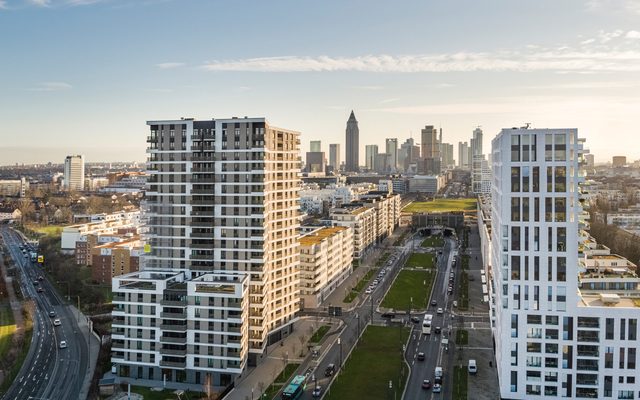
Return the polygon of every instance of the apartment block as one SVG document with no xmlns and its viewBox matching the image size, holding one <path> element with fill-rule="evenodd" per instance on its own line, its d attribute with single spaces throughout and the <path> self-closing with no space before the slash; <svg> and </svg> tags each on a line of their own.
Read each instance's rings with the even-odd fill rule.
<svg viewBox="0 0 640 400">
<path fill-rule="evenodd" d="M 304 308 L 316 308 L 332 293 L 334 289 L 346 279 L 352 273 L 352 267 L 354 244 L 353 231 L 350 227 L 340 226 L 321 228 L 300 238 L 300 294 Z"/>
<path fill-rule="evenodd" d="M 581 187 L 584 181 L 581 169 L 586 151 L 576 129 L 522 129 L 505 129 L 492 141 L 493 181 L 491 197 L 491 229 L 485 228 L 486 218 L 479 218 L 482 239 L 491 256 L 486 262 L 489 273 L 492 322 L 501 397 L 505 399 L 563 398 L 634 399 L 640 392 L 640 384 L 637 380 L 638 324 L 640 314 L 637 299 L 640 295 L 635 265 L 597 245 L 587 234 L 588 218 L 583 209 Z"/>
<path fill-rule="evenodd" d="M 143 253 L 143 244 L 139 237 L 134 237 L 127 240 L 116 242 L 112 242 L 93 247 L 91 251 L 92 280 L 101 284 L 111 284 L 112 277 L 128 274 L 139 270 L 139 261 L 140 257 Z"/>
<path fill-rule="evenodd" d="M 204 273 L 194 278 L 189 278 L 190 272 L 186 270 L 181 272 L 159 271 L 142 271 L 115 277 L 112 283 L 114 309 L 112 327 L 112 360 L 119 376 L 160 381 L 197 382 L 214 386 L 226 386 L 232 383 L 236 375 L 242 373 L 247 363 L 249 314 L 249 279 L 246 273 Z"/>
<path fill-rule="evenodd" d="M 356 207 L 343 207 L 332 209 L 330 213 L 330 217 L 333 223 L 339 226 L 349 227 L 353 230 L 354 248 L 353 257 L 360 260 L 376 243 L 378 228 L 376 209 L 363 206 Z"/>
<path fill-rule="evenodd" d="M 80 191 L 84 190 L 85 180 L 84 159 L 84 155 L 70 155 L 65 158 L 64 167 L 64 189 L 70 191 Z"/>
<path fill-rule="evenodd" d="M 234 380 L 246 365 L 256 365 L 265 354 L 267 346 L 277 342 L 290 333 L 300 307 L 299 292 L 299 243 L 297 233 L 299 223 L 300 151 L 299 133 L 271 126 L 264 118 L 232 118 L 199 121 L 192 119 L 149 121 L 148 175 L 145 210 L 147 232 L 142 234 L 151 251 L 143 258 L 143 271 L 150 273 L 182 272 L 187 288 L 208 274 L 234 274 L 246 279 L 247 290 L 242 292 L 242 304 L 247 306 L 247 324 L 228 331 L 220 323 L 201 325 L 195 343 L 213 339 L 212 344 L 218 344 L 220 331 L 240 334 L 239 340 L 247 343 L 237 352 L 241 359 L 225 372 L 216 366 L 212 371 L 204 360 L 183 364 L 165 364 L 164 368 L 172 370 L 169 379 L 185 378 L 187 383 L 202 384 L 205 372 L 215 372 L 211 377 L 215 385 L 225 386 Z M 131 369 L 119 371 L 119 376 L 126 377 Z M 163 324 L 171 322 L 171 317 L 163 317 Z"/>
<path fill-rule="evenodd" d="M 124 211 L 103 215 L 98 219 L 94 219 L 90 222 L 80 224 L 76 224 L 64 227 L 61 234 L 61 250 L 64 252 L 74 252 L 78 241 L 86 241 L 87 235 L 123 235 L 126 233 L 136 233 L 141 226 L 141 219 L 140 210 L 134 211 Z"/>
<path fill-rule="evenodd" d="M 25 197 L 26 193 L 29 188 L 29 183 L 23 176 L 22 178 L 13 180 L 0 180 L 0 197 Z"/>
</svg>

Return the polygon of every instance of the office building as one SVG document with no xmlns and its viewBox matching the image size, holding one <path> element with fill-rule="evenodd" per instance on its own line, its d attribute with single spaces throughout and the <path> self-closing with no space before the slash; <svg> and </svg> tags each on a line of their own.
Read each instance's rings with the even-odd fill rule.
<svg viewBox="0 0 640 400">
<path fill-rule="evenodd" d="M 366 169 L 370 171 L 374 171 L 375 170 L 375 166 L 376 160 L 378 153 L 378 146 L 376 145 L 366 145 L 365 148 L 365 159 Z"/>
<path fill-rule="evenodd" d="M 468 169 L 470 165 L 469 164 L 470 161 L 469 158 L 470 149 L 467 143 L 468 142 L 459 142 L 458 145 L 458 167 L 462 169 Z"/>
<path fill-rule="evenodd" d="M 392 168 L 391 165 L 391 156 L 386 153 L 378 153 L 375 158 L 374 167 L 375 172 L 382 174 L 390 173 Z"/>
<path fill-rule="evenodd" d="M 213 386 L 229 386 L 248 365 L 255 365 L 265 356 L 267 347 L 288 335 L 299 310 L 299 280 L 298 203 L 300 150 L 299 133 L 271 126 L 264 118 L 233 118 L 201 121 L 190 119 L 149 121 L 148 171 L 151 175 L 146 192 L 147 232 L 145 236 L 149 249 L 143 260 L 143 271 L 115 278 L 113 283 L 114 301 L 113 342 L 119 344 L 111 353 L 118 377 L 176 381 L 200 385 L 210 381 Z M 139 303 L 146 303 L 140 315 L 131 315 Z"/>
<path fill-rule="evenodd" d="M 358 121 L 357 121 L 353 111 L 352 110 L 350 116 L 347 122 L 346 131 L 346 148 L 345 167 L 345 171 L 350 172 L 359 172 L 359 134 Z"/>
<path fill-rule="evenodd" d="M 29 188 L 29 183 L 23 176 L 22 178 L 13 180 L 0 180 L 0 197 L 25 197 L 26 193 Z"/>
<path fill-rule="evenodd" d="M 408 171 L 410 165 L 418 162 L 420 158 L 420 146 L 416 145 L 413 138 L 408 138 L 401 146 L 399 151 L 398 160 L 399 167 L 402 172 Z"/>
<path fill-rule="evenodd" d="M 84 190 L 85 178 L 84 159 L 84 155 L 72 155 L 65 158 L 64 167 L 64 189 L 70 191 L 80 191 Z"/>
<path fill-rule="evenodd" d="M 385 144 L 386 149 L 386 153 L 389 154 L 389 162 L 391 171 L 394 172 L 398 170 L 398 142 L 397 138 L 387 138 Z"/>
<path fill-rule="evenodd" d="M 306 152 L 306 166 L 305 171 L 309 173 L 321 174 L 325 174 L 326 166 L 326 160 L 324 152 Z"/>
<path fill-rule="evenodd" d="M 421 151 L 421 155 L 423 159 L 432 158 L 438 158 L 440 157 L 438 145 L 438 130 L 432 126 L 428 125 L 423 129 L 421 131 L 421 144 L 422 148 Z"/>
<path fill-rule="evenodd" d="M 471 148 L 471 161 L 476 156 L 483 156 L 483 132 L 481 128 L 477 127 L 473 132 L 470 146 Z"/>
<path fill-rule="evenodd" d="M 352 272 L 353 251 L 354 241 L 352 228 L 343 226 L 324 227 L 303 236 L 299 239 L 300 245 L 300 294 L 303 308 L 315 308 L 319 306 Z"/>
<path fill-rule="evenodd" d="M 453 152 L 454 154 L 453 148 L 455 147 L 451 144 L 447 143 L 441 143 L 441 155 L 442 153 L 441 164 L 442 168 L 450 168 L 454 167 L 454 159 Z"/>
<path fill-rule="evenodd" d="M 593 243 L 586 232 L 588 221 L 581 205 L 583 177 L 580 171 L 584 149 L 576 129 L 521 129 L 503 129 L 492 142 L 493 181 L 491 203 L 490 229 L 482 228 L 485 248 L 489 237 L 490 258 L 486 263 L 489 267 L 492 321 L 501 399 L 554 399 L 565 398 L 624 399 L 635 398 L 640 389 L 640 383 L 637 379 L 638 324 L 640 309 L 637 305 L 638 281 L 635 265 Z"/>
<path fill-rule="evenodd" d="M 328 166 L 332 168 L 334 172 L 335 171 L 339 171 L 340 170 L 341 162 L 340 144 L 330 144 L 329 147 L 329 162 Z"/>
<path fill-rule="evenodd" d="M 320 152 L 322 151 L 321 146 L 321 140 L 313 141 L 314 140 L 310 141 L 310 152 Z"/>
<path fill-rule="evenodd" d="M 612 167 L 616 168 L 617 167 L 624 167 L 626 164 L 626 156 L 613 156 L 612 159 Z"/>
</svg>

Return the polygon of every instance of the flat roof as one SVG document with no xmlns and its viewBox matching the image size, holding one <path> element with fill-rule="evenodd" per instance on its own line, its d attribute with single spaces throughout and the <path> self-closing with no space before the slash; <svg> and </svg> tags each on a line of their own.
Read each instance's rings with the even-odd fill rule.
<svg viewBox="0 0 640 400">
<path fill-rule="evenodd" d="M 602 301 L 601 294 L 596 293 L 592 294 L 582 294 L 580 301 L 578 303 L 578 307 L 600 307 L 623 308 L 635 308 L 640 307 L 640 300 L 638 299 L 629 298 L 623 297 L 613 298 L 611 299 L 617 302 L 608 302 L 606 303 Z"/>
<path fill-rule="evenodd" d="M 336 226 L 332 227 L 325 227 L 321 229 L 304 236 L 299 239 L 301 245 L 305 246 L 309 246 L 313 245 L 318 244 L 325 239 L 335 235 L 340 232 L 344 231 L 349 228 L 342 226 Z"/>
</svg>

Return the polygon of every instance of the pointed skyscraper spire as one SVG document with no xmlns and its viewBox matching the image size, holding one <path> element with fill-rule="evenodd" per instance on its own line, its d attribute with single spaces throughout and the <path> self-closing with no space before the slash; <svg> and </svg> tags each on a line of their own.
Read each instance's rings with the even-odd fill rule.
<svg viewBox="0 0 640 400">
<path fill-rule="evenodd" d="M 347 122 L 346 133 L 346 146 L 345 169 L 349 172 L 358 172 L 359 168 L 359 137 L 358 120 L 357 122 L 353 109 Z"/>
</svg>

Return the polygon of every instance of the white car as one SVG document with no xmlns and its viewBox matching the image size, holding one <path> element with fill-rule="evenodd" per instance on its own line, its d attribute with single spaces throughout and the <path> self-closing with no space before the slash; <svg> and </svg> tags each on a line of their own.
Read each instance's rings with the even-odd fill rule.
<svg viewBox="0 0 640 400">
<path fill-rule="evenodd" d="M 453 303 L 452 304 L 454 308 L 458 306 L 458 305 L 457 301 L 453 301 Z"/>
<path fill-rule="evenodd" d="M 60 319 L 56 319 L 53 321 L 53 325 L 56 326 L 60 326 L 61 324 L 61 323 Z"/>
<path fill-rule="evenodd" d="M 443 308 L 439 307 L 437 310 L 437 314 L 443 314 Z"/>
<path fill-rule="evenodd" d="M 60 342 L 60 349 L 68 348 L 67 347 L 67 342 L 63 340 L 63 341 Z"/>
<path fill-rule="evenodd" d="M 369 287 L 365 290 L 365 294 L 371 294 L 373 291 L 371 287 Z"/>
</svg>

